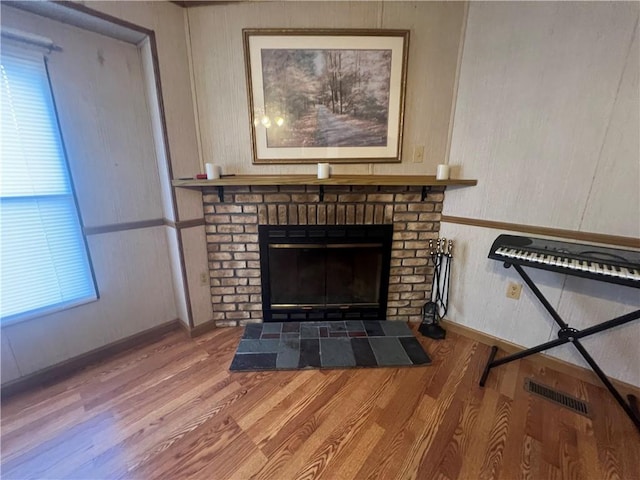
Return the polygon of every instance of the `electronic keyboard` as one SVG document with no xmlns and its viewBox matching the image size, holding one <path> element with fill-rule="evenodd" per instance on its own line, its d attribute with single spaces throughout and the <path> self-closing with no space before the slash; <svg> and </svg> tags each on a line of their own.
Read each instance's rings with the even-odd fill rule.
<svg viewBox="0 0 640 480">
<path fill-rule="evenodd" d="M 640 288 L 640 251 L 604 247 L 559 241 L 502 234 L 494 242 L 488 257 L 509 264 L 515 264 L 573 275 L 606 282 Z"/>
</svg>

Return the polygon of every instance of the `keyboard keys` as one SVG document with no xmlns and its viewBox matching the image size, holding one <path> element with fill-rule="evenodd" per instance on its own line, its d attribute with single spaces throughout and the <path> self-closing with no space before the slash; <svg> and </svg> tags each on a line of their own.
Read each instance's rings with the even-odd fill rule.
<svg viewBox="0 0 640 480">
<path fill-rule="evenodd" d="M 501 235 L 494 243 L 494 252 L 489 254 L 491 258 L 501 257 L 505 262 L 538 268 L 578 275 L 610 282 L 640 287 L 640 252 L 629 250 L 610 248 L 593 245 L 583 245 L 573 242 L 566 242 L 506 235 Z"/>
</svg>

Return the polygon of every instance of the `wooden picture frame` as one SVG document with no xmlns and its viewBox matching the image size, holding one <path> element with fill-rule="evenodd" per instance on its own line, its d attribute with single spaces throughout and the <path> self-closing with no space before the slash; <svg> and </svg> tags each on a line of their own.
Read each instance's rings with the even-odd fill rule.
<svg viewBox="0 0 640 480">
<path fill-rule="evenodd" d="M 312 163 L 320 162 L 345 163 L 401 162 L 401 158 L 409 31 L 403 30 L 267 29 L 244 29 L 243 34 L 253 160 L 254 164 Z"/>
</svg>

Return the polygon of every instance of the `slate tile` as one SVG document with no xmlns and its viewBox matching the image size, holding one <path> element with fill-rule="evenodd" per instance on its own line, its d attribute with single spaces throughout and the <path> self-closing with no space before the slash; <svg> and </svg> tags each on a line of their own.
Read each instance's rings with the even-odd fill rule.
<svg viewBox="0 0 640 480">
<path fill-rule="evenodd" d="M 431 363 L 431 359 L 424 350 L 419 342 L 416 338 L 412 336 L 413 337 L 400 337 L 399 340 L 410 359 L 414 365 L 425 365 Z"/>
<path fill-rule="evenodd" d="M 329 336 L 329 332 L 328 327 L 324 326 L 323 327 L 319 327 L 319 336 L 325 338 Z"/>
<path fill-rule="evenodd" d="M 299 364 L 300 352 L 300 341 L 297 337 L 296 339 L 283 337 L 281 341 L 279 351 L 277 355 L 276 368 L 283 369 L 297 369 Z"/>
<path fill-rule="evenodd" d="M 355 360 L 357 366 L 366 367 L 372 367 L 377 366 L 377 361 L 375 356 L 369 343 L 369 338 L 351 338 L 350 341 L 354 355 Z"/>
<path fill-rule="evenodd" d="M 283 324 L 280 322 L 271 322 L 267 323 L 262 323 L 263 327 L 262 330 L 263 334 L 268 333 L 277 333 L 279 334 L 282 330 Z"/>
<path fill-rule="evenodd" d="M 411 365 L 412 363 L 410 359 L 399 340 L 397 337 L 369 337 L 370 344 L 379 365 L 392 366 Z"/>
<path fill-rule="evenodd" d="M 280 347 L 281 345 L 280 352 L 284 349 L 298 349 L 299 351 L 300 345 L 300 341 L 299 337 L 292 338 L 286 337 L 282 337 L 280 341 Z"/>
<path fill-rule="evenodd" d="M 262 332 L 262 328 L 263 324 L 248 324 L 245 326 L 245 330 L 243 336 L 244 339 L 256 339 L 260 338 Z"/>
<path fill-rule="evenodd" d="M 263 333 L 261 337 L 263 339 L 280 339 L 280 336 L 282 336 L 278 333 Z"/>
<path fill-rule="evenodd" d="M 277 353 L 247 353 L 243 354 L 236 354 L 230 366 L 230 370 L 259 370 L 274 369 L 276 366 Z"/>
<path fill-rule="evenodd" d="M 277 353 L 279 348 L 280 341 L 277 339 L 244 339 L 240 341 L 237 351 L 237 353 Z"/>
<path fill-rule="evenodd" d="M 379 321 L 364 321 L 364 326 L 368 336 L 373 337 L 385 336 L 385 333 L 381 326 Z"/>
<path fill-rule="evenodd" d="M 346 321 L 346 329 L 349 331 L 364 331 L 365 329 L 363 325 L 363 322 L 358 320 L 359 321 Z"/>
<path fill-rule="evenodd" d="M 319 330 L 317 326 L 306 325 L 302 324 L 300 328 L 300 338 L 318 338 L 319 336 Z"/>
<path fill-rule="evenodd" d="M 349 331 L 348 334 L 351 337 L 366 337 L 367 335 L 368 334 L 364 331 Z"/>
<path fill-rule="evenodd" d="M 329 337 L 344 337 L 348 336 L 348 332 L 344 331 L 330 331 L 329 333 Z"/>
<path fill-rule="evenodd" d="M 347 331 L 346 326 L 344 321 L 339 321 L 341 322 L 328 322 L 328 325 L 331 332 Z"/>
<path fill-rule="evenodd" d="M 414 337 L 414 336 L 409 326 L 405 322 L 399 321 L 385 321 L 379 323 L 384 332 L 386 336 L 407 337 L 405 336 Z"/>
<path fill-rule="evenodd" d="M 321 366 L 320 355 L 320 351 L 319 339 L 300 339 L 300 356 L 298 366 L 298 368 L 313 367 L 317 368 Z"/>
<path fill-rule="evenodd" d="M 282 324 L 282 332 L 285 333 L 294 333 L 292 332 L 298 333 L 300 330 L 300 322 L 286 322 Z"/>
<path fill-rule="evenodd" d="M 342 367 L 355 366 L 356 364 L 350 341 L 348 338 L 322 338 L 320 341 L 320 357 L 322 367 Z"/>
<path fill-rule="evenodd" d="M 329 322 L 323 321 L 308 321 L 310 322 L 305 322 L 305 325 L 309 326 L 320 327 L 328 327 Z"/>
</svg>

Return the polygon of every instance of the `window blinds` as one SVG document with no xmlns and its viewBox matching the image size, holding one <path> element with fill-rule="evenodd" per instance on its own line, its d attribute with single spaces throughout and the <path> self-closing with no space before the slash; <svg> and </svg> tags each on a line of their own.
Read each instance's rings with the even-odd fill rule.
<svg viewBox="0 0 640 480">
<path fill-rule="evenodd" d="M 0 317 L 4 323 L 40 315 L 95 299 L 97 295 L 84 238 L 82 232 L 56 117 L 43 55 L 29 49 L 3 45 L 0 68 L 0 90 L 2 150 L 0 173 Z"/>
</svg>

